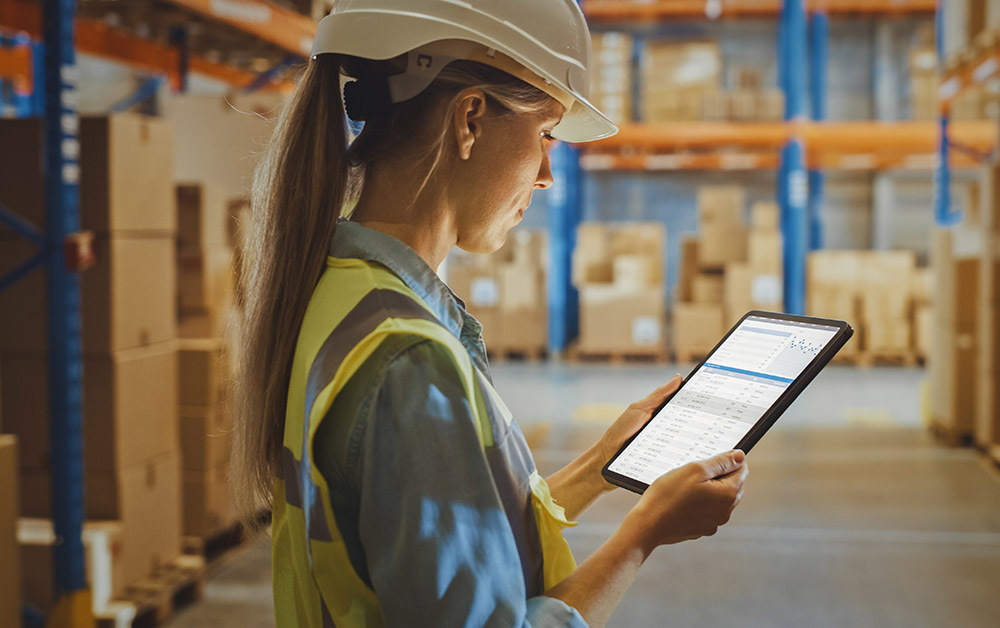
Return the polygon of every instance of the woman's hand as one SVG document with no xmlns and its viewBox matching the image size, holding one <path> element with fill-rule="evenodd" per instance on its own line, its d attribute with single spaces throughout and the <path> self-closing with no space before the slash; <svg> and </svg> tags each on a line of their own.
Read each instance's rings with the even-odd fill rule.
<svg viewBox="0 0 1000 628">
<path fill-rule="evenodd" d="M 601 469 L 618 451 L 651 417 L 653 412 L 671 395 L 677 390 L 682 381 L 681 375 L 677 374 L 668 382 L 655 390 L 645 398 L 630 405 L 626 410 L 607 430 L 597 445 L 599 451 L 597 472 L 605 489 L 612 489 L 616 487 L 608 482 L 600 475 Z"/>
<path fill-rule="evenodd" d="M 726 523 L 743 496 L 743 485 L 749 472 L 743 451 L 733 450 L 702 461 L 692 462 L 663 475 L 651 484 L 635 507 L 629 513 L 621 526 L 635 535 L 641 547 L 648 553 L 658 546 L 713 535 L 721 525 Z"/>
</svg>

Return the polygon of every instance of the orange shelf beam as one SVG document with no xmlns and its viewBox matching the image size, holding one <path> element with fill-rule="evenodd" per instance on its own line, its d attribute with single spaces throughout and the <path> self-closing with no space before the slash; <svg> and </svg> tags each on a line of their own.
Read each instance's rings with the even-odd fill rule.
<svg viewBox="0 0 1000 628">
<path fill-rule="evenodd" d="M 655 0 L 648 2 L 617 0 L 587 0 L 581 5 L 589 20 L 595 22 L 632 21 L 654 21 L 668 19 L 709 19 L 705 14 L 706 0 Z M 831 15 L 852 14 L 894 16 L 898 15 L 933 14 L 936 9 L 936 0 L 806 0 L 807 9 L 811 11 L 824 11 Z M 739 17 L 773 17 L 781 13 L 781 0 L 723 0 L 720 18 Z"/>
<path fill-rule="evenodd" d="M 992 40 L 989 45 L 981 47 L 980 50 L 944 73 L 939 91 L 939 99 L 944 109 L 948 108 L 953 100 L 962 92 L 974 86 L 983 84 L 988 80 L 1000 74 L 1000 38 Z"/>
<path fill-rule="evenodd" d="M 0 78 L 13 80 L 15 91 L 22 94 L 30 94 L 33 89 L 33 62 L 31 49 L 25 45 L 11 48 L 0 48 Z"/>
<path fill-rule="evenodd" d="M 76 43 L 78 51 L 121 62 L 147 71 L 165 74 L 175 88 L 180 84 L 179 57 L 175 49 L 157 44 L 148 40 L 122 33 L 97 20 L 76 18 Z M 24 32 L 35 38 L 42 38 L 41 17 L 38 5 L 16 0 L 0 0 L 0 28 Z M 256 79 L 255 73 L 193 56 L 190 60 L 190 70 L 237 87 L 249 85 Z M 267 88 L 288 92 L 293 84 L 286 82 L 275 82 Z"/>
<path fill-rule="evenodd" d="M 587 152 L 581 156 L 581 166 L 588 171 L 706 171 L 743 171 L 776 170 L 780 162 L 779 151 L 723 152 L 716 151 L 703 153 L 639 154 L 626 154 Z M 936 168 L 937 158 L 933 153 L 914 155 L 847 154 L 842 155 L 809 152 L 807 156 L 807 167 L 828 171 L 856 171 L 901 170 L 931 172 Z M 976 168 L 981 164 L 967 155 L 953 154 L 949 161 L 953 168 Z"/>
<path fill-rule="evenodd" d="M 755 123 L 678 122 L 674 123 L 624 125 L 618 135 L 588 145 L 587 151 L 616 151 L 627 150 L 655 152 L 732 147 L 750 147 L 780 149 L 792 136 L 801 137 L 809 149 L 830 153 L 890 153 L 917 154 L 932 153 L 936 150 L 939 128 L 936 122 L 849 122 Z M 951 141 L 987 154 L 994 148 L 997 135 L 997 123 L 992 121 L 954 121 L 949 132 Z"/>
<path fill-rule="evenodd" d="M 310 55 L 317 25 L 311 18 L 264 0 L 169 0 L 172 4 L 189 10 L 206 18 L 227 24 L 258 38 L 278 46 L 289 52 L 307 57 Z"/>
</svg>

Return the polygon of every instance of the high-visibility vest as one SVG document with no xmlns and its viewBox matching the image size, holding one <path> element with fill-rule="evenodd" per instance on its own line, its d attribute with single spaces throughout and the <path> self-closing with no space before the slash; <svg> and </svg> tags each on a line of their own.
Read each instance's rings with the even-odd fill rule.
<svg viewBox="0 0 1000 628">
<path fill-rule="evenodd" d="M 333 513 L 327 482 L 309 455 L 318 429 L 337 395 L 367 358 L 392 334 L 406 334 L 426 338 L 446 349 L 458 368 L 483 450 L 493 447 L 493 421 L 512 421 L 511 415 L 488 380 L 477 368 L 461 342 L 438 320 L 424 301 L 397 276 L 383 266 L 357 259 L 330 258 L 307 308 L 295 353 L 289 387 L 281 474 L 274 482 L 272 530 L 272 555 L 275 610 L 278 626 L 354 628 L 384 625 L 379 599 L 353 568 Z M 545 480 L 535 470 L 530 473 L 531 504 L 541 552 L 544 586 L 547 591 L 577 567 L 561 530 L 569 525 L 562 508 L 554 503 Z"/>
</svg>

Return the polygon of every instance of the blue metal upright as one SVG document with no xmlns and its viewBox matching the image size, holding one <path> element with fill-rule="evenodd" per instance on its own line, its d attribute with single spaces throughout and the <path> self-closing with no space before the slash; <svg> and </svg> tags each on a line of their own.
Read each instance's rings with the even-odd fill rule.
<svg viewBox="0 0 1000 628">
<path fill-rule="evenodd" d="M 571 261 L 576 242 L 576 231 L 580 218 L 582 199 L 582 173 L 577 149 L 566 143 L 560 143 L 552 149 L 550 157 L 554 183 L 549 198 L 549 208 L 550 259 L 548 279 L 549 352 L 554 355 L 566 349 L 570 341 L 577 336 L 579 325 L 579 312 L 578 293 L 571 283 Z"/>
<path fill-rule="evenodd" d="M 813 121 L 822 121 L 826 119 L 827 71 L 828 61 L 829 19 L 825 12 L 816 12 L 811 16 L 810 49 L 809 59 L 810 67 L 810 97 Z M 823 249 L 824 243 L 823 205 L 824 198 L 825 176 L 821 169 L 810 169 L 808 175 L 808 215 L 809 251 Z"/>
<path fill-rule="evenodd" d="M 950 148 L 948 135 L 950 111 L 944 109 L 940 116 L 938 163 L 935 173 L 934 188 L 934 214 L 936 224 L 943 227 L 953 226 L 962 220 L 962 210 L 951 211 L 951 175 L 948 157 Z M 944 0 L 938 0 L 935 18 L 935 42 L 939 68 L 943 67 L 945 58 L 944 41 L 945 23 Z"/>
<path fill-rule="evenodd" d="M 82 539 L 83 518 L 82 370 L 79 275 L 68 267 L 64 246 L 68 236 L 80 230 L 78 185 L 79 181 L 79 121 L 76 107 L 79 73 L 75 60 L 74 38 L 75 0 L 42 0 L 45 51 L 45 138 L 46 216 L 44 253 L 46 257 L 49 337 L 48 348 L 53 521 L 56 540 L 54 550 L 56 590 L 60 596 L 49 625 L 66 626 L 93 625 L 89 605 Z"/>
<path fill-rule="evenodd" d="M 805 312 L 805 273 L 808 237 L 807 204 L 808 198 L 808 181 L 805 164 L 805 148 L 800 137 L 792 136 L 782 151 L 778 179 L 778 198 L 781 209 L 781 222 L 784 245 L 783 263 L 784 269 L 784 305 L 787 312 L 800 314 Z M 785 120 L 792 122 L 804 119 L 807 94 L 806 70 L 807 48 L 807 24 L 804 0 L 784 0 L 779 29 L 779 59 L 780 83 L 785 95 Z"/>
</svg>

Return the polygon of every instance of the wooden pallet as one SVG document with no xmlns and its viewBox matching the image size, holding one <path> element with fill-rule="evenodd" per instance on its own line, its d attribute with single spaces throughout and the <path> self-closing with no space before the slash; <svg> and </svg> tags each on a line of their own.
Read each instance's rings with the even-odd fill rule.
<svg viewBox="0 0 1000 628">
<path fill-rule="evenodd" d="M 159 567 L 154 573 L 138 582 L 127 587 L 124 599 L 112 602 L 105 611 L 98 613 L 96 618 L 98 628 L 120 628 L 124 626 L 135 628 L 155 627 L 166 623 L 176 611 L 201 599 L 204 593 L 205 561 L 201 556 L 184 555 L 177 558 Z"/>
<path fill-rule="evenodd" d="M 202 536 L 188 536 L 182 537 L 182 550 L 184 554 L 202 557 L 206 563 L 210 565 L 226 555 L 233 550 L 243 546 L 246 542 L 254 537 L 254 533 L 242 521 L 236 521 L 209 534 Z M 270 512 L 265 510 L 257 514 L 257 521 L 262 527 L 268 524 L 270 517 Z"/>
<path fill-rule="evenodd" d="M 614 364 L 622 364 L 628 362 L 669 362 L 669 355 L 666 349 L 659 347 L 647 349 L 630 349 L 626 351 L 615 351 L 588 349 L 573 345 L 567 351 L 567 359 L 572 362 L 604 362 Z"/>
<path fill-rule="evenodd" d="M 488 351 L 491 361 L 497 362 L 514 361 L 533 363 L 541 362 L 545 359 L 547 352 L 545 348 L 541 347 L 527 348 L 508 347 L 499 349 L 490 348 Z"/>
</svg>

